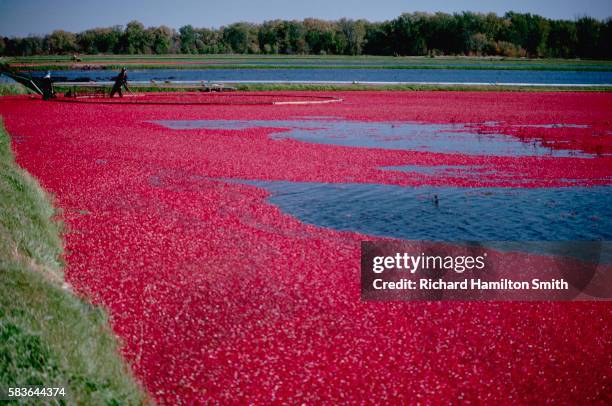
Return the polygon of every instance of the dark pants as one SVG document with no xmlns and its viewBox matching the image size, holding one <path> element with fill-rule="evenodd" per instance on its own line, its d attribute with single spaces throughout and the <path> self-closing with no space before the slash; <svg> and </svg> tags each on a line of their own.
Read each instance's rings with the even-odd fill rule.
<svg viewBox="0 0 612 406">
<path fill-rule="evenodd" d="M 115 96 L 113 95 L 116 93 L 118 93 L 120 97 L 123 97 L 121 87 L 123 86 L 119 85 L 120 86 L 114 85 L 110 93 L 110 96 L 111 98 Z"/>
</svg>

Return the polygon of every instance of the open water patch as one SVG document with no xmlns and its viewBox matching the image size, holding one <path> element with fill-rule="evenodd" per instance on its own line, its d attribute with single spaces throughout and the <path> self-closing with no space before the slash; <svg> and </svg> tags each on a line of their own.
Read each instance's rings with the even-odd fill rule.
<svg viewBox="0 0 612 406">
<path fill-rule="evenodd" d="M 475 70 L 469 69 L 381 69 L 373 67 L 368 69 L 346 67 L 325 69 L 291 68 L 263 69 L 255 67 L 247 69 L 148 69 L 129 69 L 129 80 L 137 81 L 250 81 L 330 81 L 385 82 L 428 82 L 451 83 L 489 83 L 564 84 L 612 84 L 612 71 L 550 70 L 516 70 L 494 69 Z M 111 81 L 117 74 L 117 70 L 103 69 L 91 69 L 87 70 L 51 70 L 53 79 L 63 81 Z M 42 71 L 28 72 L 39 78 L 47 73 Z"/>
<path fill-rule="evenodd" d="M 352 147 L 374 148 L 474 155 L 505 156 L 515 156 L 593 157 L 594 155 L 575 150 L 544 146 L 537 141 L 524 142 L 512 135 L 493 133 L 480 133 L 474 129 L 473 124 L 439 124 L 408 122 L 381 122 L 322 119 L 307 119 L 305 120 L 160 120 L 154 122 L 167 128 L 177 130 L 202 129 L 225 130 L 242 130 L 254 128 L 265 128 L 276 129 L 269 134 L 272 139 L 293 139 L 305 142 Z"/>
<path fill-rule="evenodd" d="M 506 248 L 522 250 L 520 243 L 513 246 L 510 241 L 612 241 L 612 187 L 606 186 L 596 187 L 526 188 L 472 188 L 424 186 L 414 187 L 374 184 L 347 184 L 240 180 L 239 182 L 263 188 L 271 192 L 268 202 L 305 223 L 332 229 L 407 240 L 452 241 L 508 241 Z M 612 258 L 607 258 L 605 263 L 612 263 Z"/>
</svg>

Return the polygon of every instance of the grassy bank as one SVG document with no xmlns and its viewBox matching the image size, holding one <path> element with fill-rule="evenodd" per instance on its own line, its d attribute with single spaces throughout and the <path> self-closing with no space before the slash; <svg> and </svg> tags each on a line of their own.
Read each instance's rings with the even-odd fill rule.
<svg viewBox="0 0 612 406">
<path fill-rule="evenodd" d="M 607 92 L 612 91 L 612 87 L 553 87 L 513 86 L 486 85 L 482 86 L 468 85 L 419 85 L 415 84 L 405 85 L 373 85 L 351 84 L 343 85 L 327 84 L 234 84 L 230 85 L 240 91 L 368 91 L 465 91 L 484 91 L 533 92 Z M 19 84 L 0 84 L 0 95 L 15 95 L 32 93 Z M 194 88 L 150 87 L 132 88 L 137 92 L 171 92 L 194 91 Z M 60 94 L 67 92 L 69 88 L 56 87 L 56 91 Z M 91 90 L 87 88 L 80 89 L 76 88 L 77 92 L 82 92 L 86 94 Z"/>
<path fill-rule="evenodd" d="M 83 69 L 83 65 L 65 64 L 39 64 L 26 66 L 14 65 L 22 69 L 32 71 L 47 71 L 78 70 L 82 69 L 85 73 L 91 69 L 118 70 L 127 65 L 130 69 L 146 70 L 163 69 L 194 70 L 276 70 L 280 69 L 287 70 L 327 70 L 332 69 L 381 70 L 472 70 L 534 71 L 574 71 L 597 72 L 612 72 L 612 67 L 606 66 L 570 66 L 540 65 L 536 66 L 522 65 L 511 65 L 507 66 L 499 65 L 447 65 L 443 64 L 429 65 L 422 64 L 414 65 L 360 65 L 326 64 L 322 65 L 310 64 L 242 64 L 199 64 L 159 63 L 153 64 L 116 62 L 105 64 L 95 64 Z"/>
<path fill-rule="evenodd" d="M 30 93 L 28 89 L 22 85 L 17 83 L 11 84 L 5 83 L 1 83 L 0 86 L 0 96 L 9 95 L 29 94 Z"/>
<path fill-rule="evenodd" d="M 11 151 L 9 137 L 0 121 L 0 278 L 2 285 L 0 292 L 0 388 L 5 390 L 9 387 L 36 385 L 48 387 L 66 387 L 66 403 L 91 405 L 106 404 L 142 404 L 147 402 L 147 397 L 134 379 L 117 351 L 117 341 L 111 331 L 104 311 L 74 296 L 63 280 L 61 225 L 55 218 L 56 213 L 47 195 L 32 177 L 16 165 Z"/>
<path fill-rule="evenodd" d="M 359 84 L 337 85 L 303 84 L 242 84 L 234 86 L 237 90 L 246 91 L 288 91 L 292 90 L 299 91 L 363 91 L 367 90 L 372 91 L 498 91 L 521 92 L 548 92 L 571 91 L 605 92 L 612 91 L 612 87 L 544 87 L 522 86 L 476 85 L 423 85 L 417 84 L 395 85 L 367 85 Z"/>
</svg>

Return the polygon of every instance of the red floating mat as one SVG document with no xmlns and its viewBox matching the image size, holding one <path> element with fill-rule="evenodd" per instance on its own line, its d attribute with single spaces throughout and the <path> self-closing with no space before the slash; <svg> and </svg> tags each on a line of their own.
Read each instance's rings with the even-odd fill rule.
<svg viewBox="0 0 612 406">
<path fill-rule="evenodd" d="M 340 102 L 343 100 L 332 96 L 318 95 L 300 95 L 276 93 L 276 94 L 253 92 L 237 92 L 233 93 L 221 92 L 161 92 L 157 93 L 127 93 L 122 97 L 116 96 L 112 98 L 102 93 L 86 94 L 73 97 L 60 96 L 53 101 L 63 102 L 86 103 L 121 104 L 143 104 L 196 105 L 200 104 L 209 105 L 291 105 L 320 104 Z"/>
</svg>

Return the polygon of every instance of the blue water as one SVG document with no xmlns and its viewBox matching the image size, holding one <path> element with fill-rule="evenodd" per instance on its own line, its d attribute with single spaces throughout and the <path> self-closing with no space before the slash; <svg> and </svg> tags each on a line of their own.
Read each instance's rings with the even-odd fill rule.
<svg viewBox="0 0 612 406">
<path fill-rule="evenodd" d="M 333 81 L 431 82 L 533 83 L 556 84 L 612 84 L 612 72 L 566 71 L 527 71 L 493 70 L 424 69 L 221 69 L 199 70 L 177 69 L 153 69 L 149 70 L 129 70 L 129 80 L 142 81 L 155 80 L 159 81 L 168 80 L 199 81 L 203 80 L 218 81 L 230 80 Z M 80 80 L 108 81 L 117 75 L 117 71 L 107 70 L 69 70 L 65 71 L 52 71 L 52 76 L 58 79 L 67 80 Z M 40 77 L 45 72 L 33 72 Z"/>
<path fill-rule="evenodd" d="M 424 187 L 405 187 L 375 184 L 335 184 L 276 181 L 238 181 L 267 189 L 271 194 L 268 201 L 303 222 L 336 230 L 357 232 L 369 235 L 411 240 L 457 241 L 612 241 L 612 187 L 579 187 L 527 189 L 519 188 L 494 188 Z M 438 204 L 433 200 L 438 196 Z"/>
<path fill-rule="evenodd" d="M 393 166 L 381 167 L 381 169 L 386 170 L 406 172 L 413 172 L 426 175 L 435 176 L 458 175 L 472 174 L 475 175 L 479 174 L 486 175 L 495 174 L 495 171 L 488 169 L 484 166 L 449 165 L 424 166 L 416 165 L 403 165 L 401 166 Z"/>
<path fill-rule="evenodd" d="M 281 128 L 285 130 L 272 132 L 270 136 L 274 139 L 290 138 L 306 142 L 354 147 L 362 147 L 479 155 L 508 156 L 572 156 L 591 157 L 593 155 L 574 150 L 554 149 L 542 145 L 538 142 L 525 143 L 513 136 L 502 134 L 479 134 L 467 124 L 437 124 L 402 122 L 381 122 L 349 121 L 341 119 L 315 119 L 305 120 L 163 120 L 154 122 L 168 128 L 178 130 L 200 129 L 241 130 L 252 128 Z"/>
</svg>

